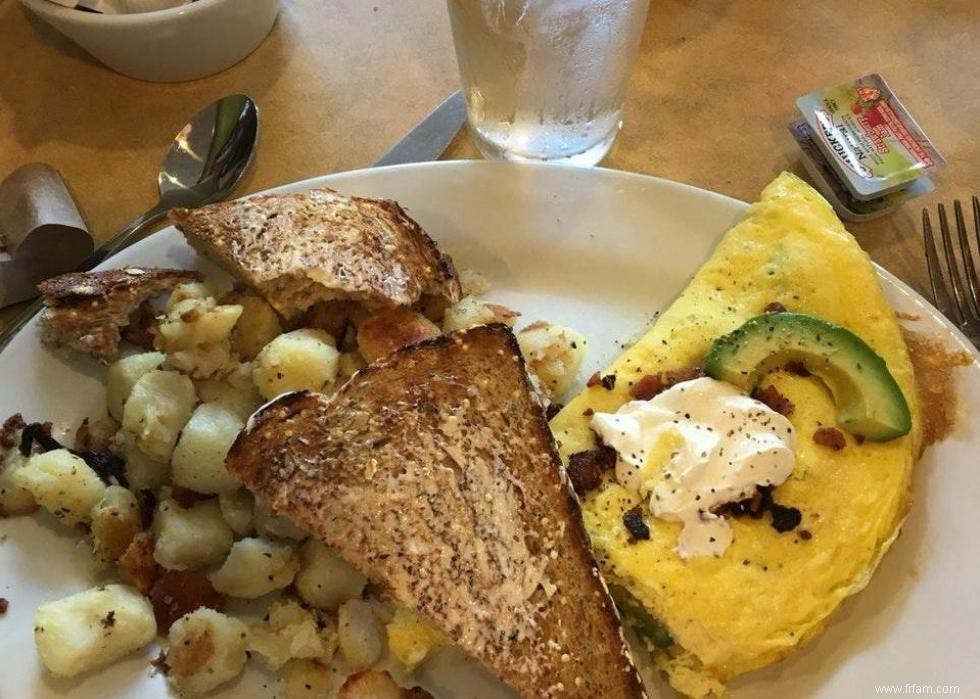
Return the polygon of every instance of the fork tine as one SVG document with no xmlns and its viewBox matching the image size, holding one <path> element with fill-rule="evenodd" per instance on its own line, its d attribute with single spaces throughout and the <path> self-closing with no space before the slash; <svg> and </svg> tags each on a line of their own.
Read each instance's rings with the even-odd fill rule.
<svg viewBox="0 0 980 699">
<path fill-rule="evenodd" d="M 955 305 L 958 325 L 962 326 L 967 323 L 968 315 L 963 285 L 953 247 L 945 206 L 941 202 L 938 206 L 940 231 L 943 247 L 944 256 L 950 280 L 950 285 Z"/>
<path fill-rule="evenodd" d="M 922 215 L 923 237 L 927 267 L 933 300 L 937 308 L 948 317 L 952 317 L 956 312 L 951 303 L 944 279 L 936 245 L 931 220 L 928 209 L 923 208 Z"/>
<path fill-rule="evenodd" d="M 960 201 L 958 199 L 954 201 L 954 216 L 956 223 L 960 249 L 960 255 L 965 271 L 970 294 L 964 311 L 971 315 L 974 322 L 980 321 L 980 280 L 978 280 L 977 273 L 967 231 L 962 208 Z"/>
</svg>

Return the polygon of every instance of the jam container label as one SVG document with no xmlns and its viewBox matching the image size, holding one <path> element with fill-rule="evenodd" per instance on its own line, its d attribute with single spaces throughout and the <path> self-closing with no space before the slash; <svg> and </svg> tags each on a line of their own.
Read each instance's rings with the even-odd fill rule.
<svg viewBox="0 0 980 699">
<path fill-rule="evenodd" d="M 923 175 L 927 170 L 945 165 L 945 161 L 880 75 L 872 74 L 853 81 L 802 96 L 797 101 L 797 105 L 815 135 L 815 140 L 857 199 L 875 198 L 899 189 Z"/>
</svg>

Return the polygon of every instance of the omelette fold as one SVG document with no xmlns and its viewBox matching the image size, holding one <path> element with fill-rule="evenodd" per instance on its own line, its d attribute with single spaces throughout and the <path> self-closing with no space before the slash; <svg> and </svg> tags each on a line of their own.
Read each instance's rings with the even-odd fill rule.
<svg viewBox="0 0 980 699">
<path fill-rule="evenodd" d="M 819 427 L 836 425 L 835 399 L 821 380 L 780 370 L 763 378 L 796 406 L 789 417 L 796 434 L 793 474 L 772 493 L 779 502 L 799 509 L 803 519 L 794 531 L 778 533 L 767 519 L 731 518 L 734 541 L 721 557 L 681 558 L 675 550 L 681 525 L 646 515 L 650 538 L 636 541 L 624 525 L 623 514 L 643 501 L 607 475 L 599 488 L 582 496 L 583 517 L 607 580 L 658 626 L 661 642 L 646 644 L 676 690 L 693 697 L 720 695 L 731 678 L 777 661 L 820 632 L 841 602 L 864 587 L 898 533 L 910 504 L 911 474 L 921 445 L 921 424 L 911 361 L 894 313 L 886 301 L 869 258 L 818 193 L 794 175 L 783 173 L 774 180 L 736 226 L 729 230 L 683 292 L 648 332 L 603 373 L 617 378 L 585 388 L 551 423 L 563 459 L 596 446 L 589 416 L 596 412 L 612 412 L 631 399 L 630 387 L 644 375 L 700 366 L 713 342 L 762 312 L 772 303 L 843 326 L 867 343 L 884 361 L 908 402 L 912 428 L 903 436 L 879 443 L 849 435 L 839 452 L 817 443 L 811 438 Z"/>
</svg>

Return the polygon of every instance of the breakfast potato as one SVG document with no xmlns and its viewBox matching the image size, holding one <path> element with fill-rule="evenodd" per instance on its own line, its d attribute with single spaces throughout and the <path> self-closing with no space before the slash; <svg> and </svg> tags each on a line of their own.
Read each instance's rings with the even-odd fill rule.
<svg viewBox="0 0 980 699">
<path fill-rule="evenodd" d="M 314 607 L 333 610 L 348 600 L 361 598 L 367 580 L 349 564 L 334 554 L 325 544 L 311 537 L 304 544 L 301 550 L 301 566 L 295 581 L 296 590 L 303 601 Z"/>
<path fill-rule="evenodd" d="M 490 281 L 483 275 L 471 269 L 463 269 L 459 271 L 460 284 L 463 296 L 471 296 L 478 297 L 487 293 L 491 287 Z"/>
<path fill-rule="evenodd" d="M 281 672 L 283 693 L 284 699 L 321 699 L 335 696 L 339 682 L 342 678 L 333 666 L 328 667 L 314 660 L 302 659 L 294 659 L 285 664 Z"/>
<path fill-rule="evenodd" d="M 386 671 L 366 670 L 350 675 L 339 689 L 338 699 L 406 699 L 406 695 L 401 688 Z"/>
<path fill-rule="evenodd" d="M 74 447 L 77 451 L 98 453 L 103 454 L 114 451 L 115 443 L 115 437 L 119 430 L 120 424 L 110 416 L 91 420 L 85 418 L 76 430 Z"/>
<path fill-rule="evenodd" d="M 587 341 L 584 336 L 576 331 L 566 327 L 541 321 L 529 325 L 516 334 L 517 340 L 530 371 L 536 375 L 548 397 L 554 401 L 559 401 L 570 388 L 578 372 L 585 354 Z"/>
<path fill-rule="evenodd" d="M 203 402 L 221 405 L 235 413 L 243 423 L 265 402 L 258 390 L 252 378 L 253 370 L 251 362 L 235 364 L 223 377 L 198 381 L 196 384 L 198 395 Z"/>
<path fill-rule="evenodd" d="M 219 305 L 212 297 L 202 299 L 193 297 L 179 301 L 169 309 L 159 328 L 161 345 L 167 353 L 181 349 L 188 349 L 205 345 L 213 345 L 227 340 L 243 312 L 243 306 L 235 304 Z"/>
<path fill-rule="evenodd" d="M 123 579 L 134 586 L 144 595 L 150 592 L 160 572 L 159 566 L 153 558 L 154 542 L 151 534 L 147 532 L 140 532 L 135 535 L 127 548 L 119 558 L 118 563 Z"/>
<path fill-rule="evenodd" d="M 45 603 L 39 606 L 35 614 L 34 635 L 39 658 L 50 673 L 59 677 L 70 677 L 114 661 L 150 643 L 156 635 L 156 624 L 151 605 L 138 591 L 128 586 L 115 584 L 90 589 L 59 600 Z"/>
<path fill-rule="evenodd" d="M 265 664 L 274 670 L 279 668 L 292 659 L 315 659 L 325 664 L 332 660 L 337 646 L 336 629 L 330 620 L 323 615 L 304 608 L 294 601 L 273 602 L 268 611 L 266 621 L 253 627 L 249 650 L 260 655 Z"/>
<path fill-rule="evenodd" d="M 204 300 L 214 296 L 215 292 L 213 286 L 207 282 L 186 282 L 176 286 L 171 293 L 166 302 L 165 310 L 168 314 L 180 303 L 189 299 Z"/>
<path fill-rule="evenodd" d="M 304 389 L 318 391 L 331 384 L 336 379 L 339 354 L 333 337 L 321 330 L 307 328 L 286 333 L 276 338 L 260 351 L 253 364 L 253 379 L 261 395 L 268 400 L 286 392 Z"/>
<path fill-rule="evenodd" d="M 175 371 L 153 370 L 146 373 L 138 379 L 123 410 L 122 429 L 133 436 L 135 447 L 151 459 L 159 463 L 169 462 L 178 435 L 191 415 L 196 401 L 195 389 L 189 378 Z"/>
<path fill-rule="evenodd" d="M 241 306 L 243 310 L 230 335 L 231 350 L 244 360 L 251 360 L 270 342 L 284 331 L 281 322 L 273 307 L 259 296 L 248 291 L 234 291 L 222 298 L 222 304 L 235 304 Z"/>
<path fill-rule="evenodd" d="M 160 352 L 146 352 L 123 357 L 110 365 L 107 372 L 106 385 L 106 397 L 109 415 L 119 422 L 123 419 L 124 406 L 138 380 L 145 374 L 160 367 L 166 356 Z"/>
<path fill-rule="evenodd" d="M 242 621 L 208 608 L 202 607 L 178 619 L 171 627 L 168 635 L 169 649 L 167 654 L 168 680 L 180 695 L 187 697 L 199 696 L 236 677 L 244 668 L 250 629 Z"/>
<path fill-rule="evenodd" d="M 27 489 L 17 484 L 16 473 L 28 464 L 28 458 L 22 455 L 18 448 L 9 448 L 0 461 L 0 517 L 16 516 L 31 513 L 38 509 L 38 505 L 32 493 Z"/>
<path fill-rule="evenodd" d="M 254 516 L 255 504 L 254 499 L 250 492 L 243 487 L 237 490 L 224 492 L 218 495 L 219 506 L 224 519 L 231 528 L 236 536 L 241 537 L 246 536 L 254 531 Z"/>
<path fill-rule="evenodd" d="M 370 363 L 403 347 L 414 344 L 441 334 L 439 327 L 423 315 L 407 308 L 395 308 L 372 315 L 359 324 L 357 330 L 357 343 L 359 351 L 366 361 Z"/>
<path fill-rule="evenodd" d="M 110 485 L 106 489 L 102 498 L 91 510 L 91 532 L 94 552 L 99 559 L 106 562 L 114 562 L 126 551 L 135 536 L 141 529 L 141 520 L 140 509 L 135 494 L 126 488 L 116 485 Z"/>
<path fill-rule="evenodd" d="M 171 468 L 169 462 L 159 462 L 152 459 L 136 447 L 134 436 L 122 430 L 116 434 L 116 449 L 125 461 L 125 471 L 130 488 L 135 491 L 144 490 L 153 490 L 162 486 L 170 481 Z"/>
<path fill-rule="evenodd" d="M 199 493 L 216 493 L 236 491 L 240 486 L 239 480 L 225 468 L 225 457 L 233 442 L 244 425 L 243 421 L 229 408 L 214 403 L 203 403 L 197 407 L 184 427 L 173 452 L 171 462 L 173 483 Z"/>
<path fill-rule="evenodd" d="M 347 601 L 339 607 L 337 624 L 338 644 L 343 656 L 352 669 L 361 670 L 371 666 L 379 660 L 384 652 L 384 632 L 370 604 L 364 600 L 356 599 Z"/>
<path fill-rule="evenodd" d="M 305 541 L 310 534 L 292 521 L 288 516 L 272 512 L 261 498 L 255 497 L 254 523 L 257 533 L 266 538 L 288 539 L 296 541 Z"/>
<path fill-rule="evenodd" d="M 458 302 L 446 309 L 443 319 L 442 327 L 445 332 L 449 332 L 468 328 L 477 325 L 492 323 L 503 323 L 512 327 L 520 313 L 501 305 L 484 302 L 471 296 L 465 296 Z"/>
<path fill-rule="evenodd" d="M 428 657 L 432 651 L 449 643 L 448 639 L 440 632 L 434 628 L 413 611 L 403 607 L 397 607 L 393 616 L 386 626 L 388 645 L 393 656 L 410 672 Z"/>
<path fill-rule="evenodd" d="M 222 561 L 228 553 L 234 542 L 233 532 L 224 519 L 216 499 L 198 501 L 188 508 L 183 508 L 173 500 L 168 499 L 160 503 L 153 519 L 152 530 L 154 537 L 154 560 L 165 568 L 172 570 L 191 570 Z"/>
<path fill-rule="evenodd" d="M 57 518 L 70 525 L 88 522 L 93 508 L 104 497 L 107 486 L 83 460 L 66 449 L 59 449 L 31 456 L 26 465 L 13 472 L 14 485 L 30 492 L 37 504 L 50 512 Z"/>
<path fill-rule="evenodd" d="M 294 547 L 288 544 L 255 537 L 241 539 L 234 543 L 226 559 L 220 568 L 208 577 L 217 591 L 229 596 L 248 599 L 253 599 L 289 585 L 293 580 L 299 568 L 299 557 Z"/>
</svg>

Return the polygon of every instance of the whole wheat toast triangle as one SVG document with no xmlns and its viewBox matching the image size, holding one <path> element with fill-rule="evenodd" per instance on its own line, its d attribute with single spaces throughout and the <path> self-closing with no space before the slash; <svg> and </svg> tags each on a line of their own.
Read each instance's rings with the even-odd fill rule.
<svg viewBox="0 0 980 699">
<path fill-rule="evenodd" d="M 593 558 L 576 500 L 562 470 L 542 408 L 535 402 L 514 336 L 505 325 L 481 326 L 405 348 L 361 370 L 332 397 L 303 391 L 278 398 L 254 415 L 229 452 L 227 467 L 273 508 L 292 517 L 368 577 L 392 601 L 415 610 L 524 697 L 644 697 L 613 603 Z"/>
<path fill-rule="evenodd" d="M 315 304 L 336 301 L 358 301 L 371 308 L 411 306 L 425 297 L 440 297 L 453 304 L 461 297 L 460 282 L 451 258 L 441 251 L 424 230 L 395 201 L 342 196 L 328 188 L 289 193 L 257 195 L 231 202 L 213 204 L 199 209 L 173 209 L 169 216 L 193 247 L 263 295 L 281 316 L 291 320 Z"/>
</svg>

